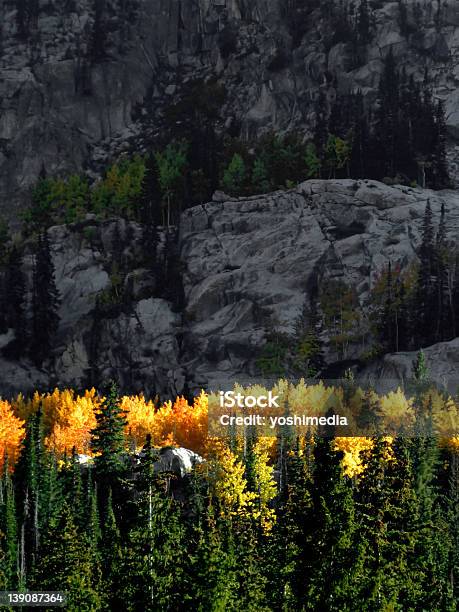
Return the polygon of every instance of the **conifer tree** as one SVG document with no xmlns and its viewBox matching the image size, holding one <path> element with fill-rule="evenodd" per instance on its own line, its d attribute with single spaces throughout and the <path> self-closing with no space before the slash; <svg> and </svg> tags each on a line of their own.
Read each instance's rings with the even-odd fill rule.
<svg viewBox="0 0 459 612">
<path fill-rule="evenodd" d="M 191 558 L 191 569 L 193 593 L 193 600 L 198 609 L 230 610 L 237 608 L 239 583 L 238 579 L 238 567 L 234 540 L 231 527 L 226 521 L 218 521 L 212 504 L 207 500 L 208 504 L 204 511 L 203 521 L 196 525 L 193 531 L 193 538 L 195 542 L 194 553 Z"/>
<path fill-rule="evenodd" d="M 442 203 L 441 209 L 440 220 L 435 245 L 435 257 L 434 261 L 435 281 L 436 284 L 435 289 L 436 298 L 435 303 L 435 319 L 436 323 L 435 340 L 440 341 L 448 340 L 452 337 L 451 332 L 454 327 L 450 303 L 449 266 L 449 255 L 446 237 L 446 213 L 444 203 Z"/>
<path fill-rule="evenodd" d="M 435 189 L 439 189 L 448 187 L 450 183 L 450 179 L 448 169 L 446 151 L 446 138 L 447 132 L 445 116 L 444 104 L 443 100 L 439 100 L 435 110 L 435 121 L 434 140 L 432 150 L 432 185 Z"/>
<path fill-rule="evenodd" d="M 22 271 L 22 257 L 17 247 L 13 245 L 8 258 L 5 286 L 6 294 L 8 298 L 6 313 L 6 320 L 7 326 L 13 329 L 15 336 L 14 340 L 7 349 L 7 354 L 15 358 L 22 356 L 26 351 L 28 343 L 26 309 L 25 300 L 26 284 L 25 277 Z"/>
<path fill-rule="evenodd" d="M 125 465 L 123 459 L 125 452 L 124 432 L 126 424 L 126 417 L 121 407 L 117 384 L 113 380 L 108 384 L 106 396 L 96 417 L 97 425 L 91 433 L 91 447 L 95 455 L 95 466 L 96 478 L 101 490 L 107 494 L 111 487 L 115 500 L 117 490 L 125 470 Z"/>
<path fill-rule="evenodd" d="M 53 341 L 59 325 L 59 318 L 58 311 L 60 300 L 54 277 L 54 266 L 52 261 L 48 236 L 46 231 L 39 235 L 33 273 L 32 320 L 32 333 L 30 347 L 30 353 L 33 360 L 37 365 L 42 365 L 43 361 L 50 356 Z"/>
<path fill-rule="evenodd" d="M 119 567 L 121 556 L 121 539 L 113 507 L 112 498 L 112 493 L 110 488 L 105 506 L 105 516 L 101 533 L 101 540 L 100 544 L 101 556 L 102 572 L 106 594 L 109 599 L 113 589 Z M 97 524 L 93 524 L 92 528 L 94 532 L 97 528 Z M 96 532 L 92 535 L 97 537 Z"/>
<path fill-rule="evenodd" d="M 77 529 L 73 520 L 73 512 L 66 501 L 56 518 L 52 521 L 44 538 L 32 585 L 36 588 L 52 591 L 65 591 L 67 600 L 66 609 L 76 612 L 80 610 L 97 610 L 101 609 L 102 598 L 97 589 L 97 572 L 94 566 L 91 550 L 86 539 Z"/>
<path fill-rule="evenodd" d="M 43 428 L 41 407 L 39 410 L 29 418 L 22 450 L 15 472 L 15 481 L 19 511 L 21 520 L 21 547 L 20 572 L 21 583 L 33 568 L 36 561 L 40 545 L 40 537 L 45 515 L 44 489 L 43 485 L 44 479 L 45 452 L 43 441 Z"/>
<path fill-rule="evenodd" d="M 279 497 L 276 511 L 278 515 L 269 552 L 273 560 L 270 571 L 266 572 L 269 578 L 268 588 L 272 591 L 271 599 L 275 609 L 300 609 L 308 587 L 309 575 L 311 564 L 311 551 L 314 545 L 314 526 L 312 514 L 311 482 L 312 476 L 312 463 L 300 448 L 298 437 L 286 454 L 286 473 L 285 478 L 286 484 L 283 488 Z M 307 449 L 311 448 L 308 441 Z"/>
<path fill-rule="evenodd" d="M 183 552 L 185 531 L 179 510 L 173 500 L 165 494 L 164 484 L 154 473 L 151 447 L 145 451 L 140 463 L 145 465 L 144 479 L 137 502 L 137 524 L 129 531 L 127 541 L 128 545 L 124 548 L 119 570 L 121 576 L 130 575 L 129 582 L 123 581 L 116 595 L 119 601 L 124 601 L 128 610 L 149 609 L 171 611 L 183 608 L 186 589 L 186 578 Z"/>
<path fill-rule="evenodd" d="M 241 195 L 244 189 L 246 178 L 246 166 L 243 158 L 239 153 L 235 153 L 232 158 L 228 166 L 224 172 L 222 182 L 224 189 L 226 189 L 230 195 Z"/>
<path fill-rule="evenodd" d="M 453 597 L 455 602 L 459 601 L 459 457 L 457 453 L 450 453 L 448 459 L 448 478 L 446 490 L 446 508 L 451 546 L 449 552 L 449 579 Z"/>
<path fill-rule="evenodd" d="M 341 611 L 347 609 L 348 602 L 356 600 L 360 587 L 359 575 L 360 551 L 355 545 L 358 528 L 352 490 L 350 481 L 343 476 L 340 453 L 335 452 L 333 438 L 320 437 L 315 441 L 314 456 L 314 482 L 311 492 L 312 510 L 311 517 L 314 522 L 314 532 L 320 536 L 314 542 L 314 553 L 310 561 L 309 582 L 307 587 L 306 608 L 312 610 L 323 609 Z"/>
<path fill-rule="evenodd" d="M 384 68 L 380 81 L 378 94 L 379 100 L 379 108 L 377 114 L 376 133 L 376 137 L 384 165 L 382 169 L 384 176 L 394 177 L 396 173 L 397 159 L 398 152 L 397 147 L 399 123 L 399 77 L 396 67 L 395 59 L 391 49 L 384 62 Z"/>
<path fill-rule="evenodd" d="M 4 535 L 4 543 L 3 547 L 4 555 L 3 565 L 5 582 L 9 589 L 13 589 L 17 587 L 18 571 L 18 530 L 16 512 L 15 494 L 9 468 L 8 460 L 6 460 L 4 466 L 4 471 L 1 484 L 2 495 L 0 497 L 0 530 Z"/>
<path fill-rule="evenodd" d="M 448 568 L 450 545 L 447 517 L 441 503 L 438 474 L 440 465 L 440 461 L 438 441 L 433 435 L 431 405 L 430 410 L 425 414 L 418 413 L 417 420 L 421 430 L 418 436 L 408 442 L 408 451 L 413 464 L 414 484 L 414 490 L 416 497 L 416 509 L 419 526 L 416 532 L 415 547 L 411 562 L 415 570 L 419 588 L 414 591 L 418 596 L 406 604 L 414 605 L 416 609 L 453 609 L 452 594 L 449 582 L 449 573 Z M 417 401 L 422 403 L 422 397 Z"/>
<path fill-rule="evenodd" d="M 361 575 L 361 588 L 359 597 L 368 604 L 369 609 L 387 609 L 397 605 L 398 601 L 414 599 L 418 594 L 415 573 L 412 562 L 412 557 L 416 532 L 419 526 L 414 493 L 412 468 L 405 442 L 397 438 L 393 448 L 386 438 L 373 438 L 373 447 L 366 456 L 364 475 L 359 484 L 357 499 L 359 530 L 359 543 L 364 553 Z"/>
<path fill-rule="evenodd" d="M 417 307 L 418 335 L 418 343 L 431 344 L 432 336 L 432 326 L 431 322 L 434 314 L 435 298 L 434 266 L 435 258 L 435 250 L 434 231 L 432 219 L 432 212 L 430 202 L 428 199 L 425 211 L 422 230 L 422 240 L 419 251 L 419 258 L 420 262 L 416 294 Z"/>
</svg>

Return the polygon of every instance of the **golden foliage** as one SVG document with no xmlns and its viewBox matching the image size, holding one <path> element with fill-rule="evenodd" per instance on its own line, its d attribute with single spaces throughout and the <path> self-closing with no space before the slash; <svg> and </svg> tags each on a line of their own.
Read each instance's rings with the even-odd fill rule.
<svg viewBox="0 0 459 612">
<path fill-rule="evenodd" d="M 160 447 L 168 445 L 186 447 L 215 462 L 229 466 L 236 475 L 239 469 L 235 454 L 227 454 L 227 439 L 210 436 L 208 429 L 209 410 L 214 410 L 219 396 L 203 392 L 193 400 L 192 406 L 183 396 L 159 405 L 154 401 L 145 399 L 143 395 L 121 397 L 121 405 L 127 416 L 126 436 L 131 447 L 139 448 L 144 444 L 147 434 L 151 434 L 153 446 Z M 24 434 L 24 421 L 40 407 L 43 415 L 43 426 L 46 446 L 60 455 L 71 452 L 73 447 L 80 453 L 90 454 L 90 433 L 96 423 L 96 414 L 103 400 L 93 388 L 80 395 L 69 389 L 56 389 L 51 393 L 41 394 L 37 392 L 29 400 L 20 395 L 10 403 L 0 400 L 0 462 L 8 454 L 12 463 L 17 459 Z M 362 407 L 365 393 L 357 387 L 346 400 L 342 388 L 327 386 L 322 382 L 308 386 L 303 379 L 295 385 L 286 380 L 279 380 L 273 388 L 273 395 L 279 395 L 279 405 L 291 414 L 325 415 L 330 408 L 341 414 L 348 408 L 352 415 L 357 415 Z M 431 409 L 434 428 L 442 439 L 442 444 L 459 453 L 459 409 L 457 401 L 434 390 L 426 393 L 422 400 L 422 407 Z M 395 391 L 379 397 L 373 393 L 371 397 L 375 409 L 389 431 L 411 426 L 415 418 L 414 399 L 406 396 L 400 388 Z M 269 498 L 275 487 L 272 477 L 272 468 L 277 452 L 277 437 L 273 435 L 258 438 L 256 462 L 259 473 L 259 507 L 268 508 Z M 335 442 L 336 449 L 344 453 L 343 462 L 344 472 L 351 477 L 358 476 L 363 469 L 362 454 L 371 447 L 371 439 L 362 437 L 338 437 Z M 236 384 L 233 391 L 258 396 L 267 394 L 267 389 L 257 385 L 246 389 Z M 241 454 L 243 447 L 243 431 L 238 431 L 233 446 L 234 451 Z M 259 517 L 268 525 L 270 513 L 262 510 Z M 297 430 L 297 435 L 304 441 L 305 431 Z"/>
<path fill-rule="evenodd" d="M 352 477 L 360 475 L 364 469 L 362 457 L 362 453 L 372 448 L 373 444 L 371 438 L 363 437 L 337 437 L 334 443 L 335 449 L 344 453 L 342 463 L 344 472 L 347 476 Z"/>
<path fill-rule="evenodd" d="M 13 467 L 19 455 L 21 443 L 24 437 L 25 433 L 24 421 L 16 416 L 13 411 L 12 406 L 6 401 L 0 399 L 0 470 L 3 466 L 7 456 L 10 467 Z"/>
<path fill-rule="evenodd" d="M 211 491 L 218 502 L 218 506 L 221 514 L 230 516 L 239 514 L 245 511 L 249 511 L 255 498 L 255 494 L 247 489 L 247 482 L 244 476 L 245 469 L 243 464 L 229 448 L 222 448 L 219 456 L 211 459 L 206 467 Z"/>
</svg>

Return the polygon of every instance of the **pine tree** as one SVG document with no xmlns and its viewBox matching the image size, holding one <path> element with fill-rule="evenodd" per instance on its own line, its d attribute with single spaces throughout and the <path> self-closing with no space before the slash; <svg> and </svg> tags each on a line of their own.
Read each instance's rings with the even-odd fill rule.
<svg viewBox="0 0 459 612">
<path fill-rule="evenodd" d="M 411 601 L 419 595 L 415 572 L 412 562 L 416 533 L 419 526 L 414 489 L 412 467 L 404 439 L 396 439 L 392 445 L 386 438 L 373 438 L 373 448 L 366 455 L 364 475 L 360 482 L 357 498 L 358 518 L 360 526 L 359 533 L 359 544 L 364 552 L 361 576 L 361 587 L 360 598 L 366 602 L 369 609 L 393 609 L 401 602 Z"/>
<path fill-rule="evenodd" d="M 308 455 L 302 452 L 298 437 L 295 444 L 286 451 L 285 484 L 279 496 L 276 510 L 278 517 L 274 529 L 269 556 L 274 560 L 267 574 L 269 579 L 268 589 L 272 590 L 271 600 L 275 609 L 283 609 L 288 610 L 301 609 L 308 587 L 309 573 L 311 565 L 311 551 L 313 547 L 314 535 L 314 526 L 312 512 L 311 484 L 312 472 L 312 462 L 308 460 Z M 310 438 L 306 447 L 307 452 L 311 447 Z"/>
<path fill-rule="evenodd" d="M 109 598 L 113 590 L 121 558 L 121 539 L 112 503 L 112 493 L 110 488 L 105 506 L 103 528 L 102 526 L 100 548 L 103 580 L 107 598 Z M 97 525 L 93 525 L 93 530 L 97 529 Z"/>
<path fill-rule="evenodd" d="M 444 104 L 442 100 L 439 100 L 435 110 L 435 122 L 434 139 L 432 151 L 432 187 L 436 189 L 447 188 L 450 184 L 450 179 L 448 169 L 446 151 L 446 142 L 447 130 L 445 116 Z"/>
<path fill-rule="evenodd" d="M 448 479 L 446 491 L 446 507 L 449 529 L 449 536 L 451 544 L 449 552 L 449 575 L 450 585 L 455 603 L 459 600 L 459 455 L 456 453 L 449 453 L 448 462 Z"/>
<path fill-rule="evenodd" d="M 32 334 L 30 346 L 30 356 L 37 365 L 41 365 L 45 359 L 50 357 L 53 342 L 59 326 L 59 318 L 58 311 L 60 300 L 54 277 L 54 267 L 51 256 L 48 234 L 44 232 L 39 235 L 33 274 L 32 319 Z"/>
<path fill-rule="evenodd" d="M 224 172 L 222 182 L 224 189 L 226 189 L 230 195 L 241 195 L 244 189 L 246 178 L 246 166 L 244 160 L 240 154 L 235 153 L 232 158 L 228 166 Z"/>
<path fill-rule="evenodd" d="M 183 549 L 185 545 L 183 520 L 175 503 L 165 493 L 164 484 L 155 474 L 151 444 L 148 440 L 140 460 L 140 471 L 142 475 L 139 494 L 136 505 L 137 518 L 135 526 L 128 532 L 127 545 L 124 547 L 119 571 L 121 576 L 129 575 L 129 581 L 121 580 L 116 595 L 117 601 L 123 601 L 127 610 L 135 610 L 146 609 L 170 611 L 184 608 L 185 595 L 187 591 Z"/>
<path fill-rule="evenodd" d="M 396 69 L 396 64 L 392 49 L 385 59 L 383 72 L 381 76 L 378 93 L 379 103 L 379 107 L 377 112 L 376 131 L 376 137 L 380 150 L 379 152 L 383 166 L 381 170 L 384 176 L 392 177 L 396 176 L 397 160 L 398 151 L 397 150 L 399 123 L 399 96 L 400 92 L 399 79 L 399 75 Z"/>
<path fill-rule="evenodd" d="M 315 533 L 320 535 L 314 543 L 314 554 L 312 558 L 307 589 L 306 609 L 338 611 L 350 610 L 349 603 L 356 600 L 360 587 L 360 551 L 356 546 L 356 536 L 358 529 L 352 490 L 350 480 L 343 475 L 341 464 L 341 456 L 334 448 L 334 442 L 332 438 L 319 437 L 315 442 L 314 453 L 314 483 L 311 491 L 312 509 L 312 517 Z"/>
<path fill-rule="evenodd" d="M 267 170 L 266 165 L 262 159 L 256 158 L 253 165 L 251 181 L 251 189 L 256 193 L 265 193 L 269 191 L 271 186 L 269 179 Z"/>
<path fill-rule="evenodd" d="M 15 495 L 9 467 L 8 460 L 6 460 L 4 466 L 4 472 L 0 486 L 2 493 L 0 496 L 0 530 L 4 535 L 5 543 L 3 547 L 5 557 L 3 561 L 4 575 L 6 583 L 9 589 L 13 589 L 17 587 L 18 573 L 18 529 L 16 515 L 16 508 Z"/>
<path fill-rule="evenodd" d="M 418 344 L 431 344 L 432 336 L 432 321 L 435 302 L 435 291 L 434 272 L 435 252 L 434 231 L 432 219 L 432 212 L 429 199 L 425 211 L 422 232 L 422 240 L 419 251 L 419 272 L 416 292 L 418 329 L 417 338 Z"/>
<path fill-rule="evenodd" d="M 7 264 L 7 269 L 5 287 L 8 298 L 6 313 L 6 318 L 7 326 L 12 328 L 15 334 L 15 339 L 6 349 L 7 355 L 17 359 L 26 352 L 28 342 L 27 329 L 26 308 L 25 301 L 26 285 L 25 276 L 22 270 L 22 257 L 17 247 L 14 245 L 10 252 Z"/>
<path fill-rule="evenodd" d="M 420 588 L 416 589 L 417 597 L 415 602 L 411 601 L 406 603 L 418 609 L 453 609 L 449 579 L 448 567 L 450 544 L 447 517 L 441 502 L 438 474 L 440 465 L 440 461 L 438 441 L 433 435 L 431 410 L 426 415 L 418 414 L 417 421 L 421 429 L 420 435 L 408 442 L 408 451 L 413 464 L 414 486 L 419 527 L 416 532 L 415 546 L 411 560 Z M 422 403 L 422 396 L 417 401 Z"/>
<path fill-rule="evenodd" d="M 121 407 L 117 384 L 112 380 L 108 386 L 106 396 L 99 411 L 96 415 L 97 425 L 91 433 L 91 447 L 96 456 L 94 462 L 97 481 L 101 490 L 108 494 L 110 487 L 115 498 L 122 477 L 125 472 L 125 464 L 123 460 L 125 453 L 125 444 L 124 433 L 126 425 L 126 417 Z"/>
<path fill-rule="evenodd" d="M 190 538 L 193 543 L 193 548 L 190 557 L 191 565 L 190 569 L 192 601 L 197 609 L 212 609 L 219 611 L 235 609 L 237 603 L 238 577 L 238 568 L 233 535 L 231 525 L 224 520 L 219 520 L 207 494 L 207 487 L 205 481 L 194 472 L 193 479 L 197 486 L 201 485 L 204 489 L 203 495 L 194 496 L 192 505 L 193 519 L 189 528 Z"/>
<path fill-rule="evenodd" d="M 442 202 L 439 226 L 436 238 L 435 249 L 434 269 L 435 273 L 435 292 L 436 296 L 435 305 L 435 319 L 436 323 L 435 338 L 436 341 L 442 341 L 451 339 L 451 332 L 454 327 L 452 317 L 450 302 L 449 269 L 449 253 L 446 236 L 446 215 L 444 203 Z"/>
<path fill-rule="evenodd" d="M 41 407 L 37 412 L 30 417 L 27 424 L 26 433 L 20 457 L 16 467 L 15 476 L 16 491 L 21 521 L 20 584 L 24 581 L 25 577 L 32 571 L 36 561 L 40 546 L 41 531 L 43 524 L 45 502 L 44 497 L 44 479 L 45 453 L 43 439 L 44 440 Z"/>
<path fill-rule="evenodd" d="M 73 447 L 71 455 L 68 460 L 66 468 L 66 476 L 67 484 L 66 488 L 67 498 L 72 499 L 73 505 L 73 517 L 75 524 L 78 529 L 82 529 L 84 525 L 85 521 L 83 490 L 83 485 L 80 465 L 75 447 Z"/>
<path fill-rule="evenodd" d="M 86 539 L 77 529 L 73 520 L 73 512 L 66 501 L 56 518 L 52 521 L 44 538 L 32 585 L 36 588 L 52 591 L 65 591 L 67 600 L 66 609 L 75 612 L 82 610 L 101 610 L 102 598 L 97 589 L 97 569 L 94 565 L 91 550 Z"/>
</svg>

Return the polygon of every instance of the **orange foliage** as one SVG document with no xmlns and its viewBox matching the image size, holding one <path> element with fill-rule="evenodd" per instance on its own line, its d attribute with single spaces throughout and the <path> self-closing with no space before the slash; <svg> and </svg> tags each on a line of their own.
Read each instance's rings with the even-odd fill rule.
<svg viewBox="0 0 459 612">
<path fill-rule="evenodd" d="M 147 434 L 151 434 L 153 445 L 159 447 L 168 445 L 183 446 L 201 454 L 205 452 L 207 445 L 207 417 L 208 411 L 207 396 L 203 391 L 198 397 L 194 398 L 193 406 L 190 406 L 185 398 L 179 396 L 174 403 L 170 401 L 164 403 L 158 410 L 152 401 L 146 401 L 143 396 L 122 397 L 122 406 L 127 414 L 127 421 L 126 434 L 137 448 L 143 445 Z"/>
<path fill-rule="evenodd" d="M 90 454 L 90 432 L 96 425 L 95 413 L 99 405 L 99 401 L 93 388 L 91 391 L 86 391 L 84 395 L 75 397 L 73 391 L 64 390 L 61 394 L 56 390 L 51 396 L 51 400 L 47 405 L 46 397 L 43 402 L 45 419 L 52 412 L 54 419 L 51 425 L 50 432 L 45 440 L 45 444 L 59 455 L 68 454 L 74 447 L 77 453 Z M 47 411 L 46 406 L 51 407 Z"/>
<path fill-rule="evenodd" d="M 74 446 L 78 453 L 90 454 L 90 433 L 96 424 L 96 415 L 103 400 L 93 388 L 80 396 L 72 390 L 66 389 L 61 391 L 57 389 L 51 393 L 43 394 L 35 393 L 30 400 L 20 395 L 10 403 L 0 400 L 0 467 L 7 453 L 13 465 L 17 459 L 24 434 L 24 421 L 41 407 L 43 416 L 43 426 L 46 446 L 60 455 L 69 454 Z M 182 446 L 192 450 L 209 459 L 224 457 L 225 440 L 208 436 L 209 401 L 216 399 L 202 391 L 200 395 L 194 398 L 192 406 L 184 397 L 178 397 L 174 402 L 168 401 L 157 407 L 154 401 L 145 399 L 143 395 L 121 397 L 120 401 L 127 418 L 126 436 L 130 446 L 139 449 L 145 442 L 147 434 L 151 435 L 154 447 L 173 446 Z M 434 421 L 446 445 L 455 452 L 459 452 L 459 437 L 454 433 L 458 431 L 459 408 L 451 398 L 446 400 L 439 394 L 432 403 Z M 346 475 L 357 476 L 363 471 L 362 453 L 372 446 L 371 440 L 364 438 L 336 438 L 335 448 L 344 452 L 343 465 Z M 292 407 L 310 405 L 320 414 L 332 393 L 321 384 L 309 386 L 302 381 L 296 387 L 292 387 L 289 401 Z M 381 414 L 396 425 L 413 419 L 413 409 L 412 400 L 405 397 L 401 390 L 380 398 L 379 409 Z M 274 436 L 270 438 L 260 438 L 267 461 L 272 464 L 276 459 L 277 440 Z M 283 398 L 284 393 L 281 380 L 276 389 Z"/>
<path fill-rule="evenodd" d="M 15 415 L 11 406 L 8 402 L 0 399 L 0 467 L 2 469 L 7 455 L 9 463 L 13 467 L 19 455 L 20 447 L 25 434 L 24 421 Z"/>
</svg>

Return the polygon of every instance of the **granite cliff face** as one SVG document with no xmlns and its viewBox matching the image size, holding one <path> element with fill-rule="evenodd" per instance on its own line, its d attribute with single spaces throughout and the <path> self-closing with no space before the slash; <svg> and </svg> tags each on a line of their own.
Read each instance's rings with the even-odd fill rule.
<svg viewBox="0 0 459 612">
<path fill-rule="evenodd" d="M 388 261 L 404 265 L 416 260 L 426 202 L 430 201 L 435 225 L 439 220 L 441 205 L 445 205 L 448 222 L 448 242 L 452 249 L 459 245 L 459 194 L 454 191 L 435 192 L 398 186 L 392 187 L 373 181 L 305 181 L 294 190 L 233 200 L 218 192 L 212 202 L 186 210 L 181 218 L 180 253 L 183 264 L 184 304 L 180 312 L 165 298 L 152 297 L 158 293 L 143 261 L 141 226 L 121 220 L 98 221 L 90 217 L 83 223 L 50 228 L 49 233 L 58 289 L 62 297 L 60 327 L 52 357 L 40 371 L 24 360 L 20 364 L 0 358 L 0 395 L 53 385 L 81 387 L 87 384 L 88 369 L 96 367 L 102 379 L 116 375 L 124 387 L 136 392 L 178 394 L 184 389 L 212 388 L 261 377 L 255 364 L 270 325 L 290 332 L 315 283 L 338 279 L 355 287 L 360 305 L 365 306 L 371 286 Z M 120 255 L 130 270 L 125 281 L 130 283 L 132 298 L 129 306 L 105 311 L 104 317 L 95 315 L 96 296 L 103 303 L 110 303 L 115 236 L 122 249 Z M 450 377 L 457 376 L 457 340 L 431 348 L 436 371 Z M 378 362 L 368 374 L 382 373 L 391 378 L 405 376 L 413 357 L 408 355 Z M 347 358 L 357 360 L 368 347 L 361 340 L 349 346 Z M 326 356 L 330 363 L 339 359 L 328 337 L 324 336 Z M 0 347 L 11 339 L 11 331 L 0 338 Z M 24 259 L 30 279 L 31 255 Z"/>
<path fill-rule="evenodd" d="M 11 0 L 1 3 L 0 96 L 0 213 L 13 219 L 40 172 L 55 174 L 86 170 L 95 177 L 102 164 L 125 149 L 148 147 L 160 128 L 164 109 L 179 97 L 183 83 L 213 76 L 228 92 L 220 112 L 226 126 L 247 137 L 265 130 L 310 129 L 314 119 L 314 109 L 320 90 L 330 105 L 338 94 L 360 89 L 368 100 L 374 100 L 384 57 L 391 48 L 398 62 L 421 80 L 427 67 L 435 94 L 445 100 L 447 120 L 452 138 L 459 134 L 458 64 L 459 54 L 459 8 L 456 2 L 429 3 L 406 2 L 406 20 L 402 19 L 398 2 L 381 1 L 369 3 L 373 22 L 371 40 L 357 49 L 332 32 L 338 29 L 323 12 L 327 2 L 301 1 L 289 3 L 279 0 L 203 0 L 193 3 L 176 0 L 107 0 L 102 16 L 96 14 L 93 1 L 39 2 L 39 13 L 27 21 L 27 33 L 21 37 L 18 31 L 17 3 Z M 453 142 L 450 155 L 453 170 L 457 164 Z"/>
</svg>

